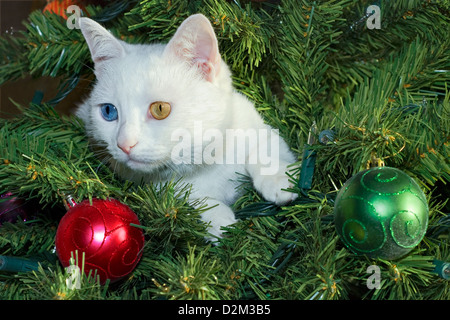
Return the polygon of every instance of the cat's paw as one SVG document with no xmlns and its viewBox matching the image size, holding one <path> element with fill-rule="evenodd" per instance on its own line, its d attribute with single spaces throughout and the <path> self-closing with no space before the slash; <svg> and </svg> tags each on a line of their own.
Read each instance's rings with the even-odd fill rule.
<svg viewBox="0 0 450 320">
<path fill-rule="evenodd" d="M 277 205 L 283 205 L 288 203 L 294 200 L 298 197 L 298 194 L 282 190 L 285 189 L 292 188 L 293 184 L 289 181 L 289 177 L 283 173 L 278 173 L 280 174 L 272 175 L 259 176 L 254 179 L 254 185 L 257 191 L 259 191 L 265 200 L 275 203 Z"/>
<path fill-rule="evenodd" d="M 207 237 L 207 240 L 214 242 L 219 238 L 222 238 L 224 230 L 220 229 L 224 226 L 228 226 L 233 224 L 238 221 L 235 217 L 235 215 L 231 208 L 224 204 L 218 201 L 211 203 L 213 205 L 217 204 L 217 206 L 211 208 L 204 212 L 201 216 L 203 221 L 209 224 L 208 232 L 213 236 L 211 237 Z"/>
</svg>

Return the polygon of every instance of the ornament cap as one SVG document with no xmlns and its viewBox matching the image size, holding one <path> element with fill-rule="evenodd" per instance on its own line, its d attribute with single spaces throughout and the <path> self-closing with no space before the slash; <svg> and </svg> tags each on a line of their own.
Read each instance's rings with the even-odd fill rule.
<svg viewBox="0 0 450 320">
<path fill-rule="evenodd" d="M 71 194 L 67 194 L 67 196 L 65 193 L 58 190 L 58 195 L 63 198 L 62 200 L 63 204 L 67 211 L 76 206 L 78 203 L 76 202 Z"/>
<path fill-rule="evenodd" d="M 68 210 L 76 206 L 77 204 L 77 203 L 70 194 L 68 195 L 66 195 L 65 198 L 64 204 L 67 210 Z"/>
<path fill-rule="evenodd" d="M 367 161 L 366 168 L 367 169 L 369 169 L 375 167 L 384 167 L 385 165 L 385 164 L 382 158 L 377 157 L 377 156 L 376 152 L 372 152 L 371 155 L 371 159 Z"/>
</svg>

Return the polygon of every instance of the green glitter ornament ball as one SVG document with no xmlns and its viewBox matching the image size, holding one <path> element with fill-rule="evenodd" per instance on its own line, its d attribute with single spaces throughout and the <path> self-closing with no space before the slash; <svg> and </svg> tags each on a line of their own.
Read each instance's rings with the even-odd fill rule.
<svg viewBox="0 0 450 320">
<path fill-rule="evenodd" d="M 426 197 L 415 181 L 409 176 L 400 170 L 390 167 L 375 167 L 355 175 L 346 182 L 339 192 L 335 201 L 334 214 L 336 231 L 346 246 L 357 254 L 366 255 L 372 258 L 379 258 L 393 260 L 401 257 L 411 251 L 422 239 L 427 229 L 428 221 L 428 207 Z"/>
</svg>

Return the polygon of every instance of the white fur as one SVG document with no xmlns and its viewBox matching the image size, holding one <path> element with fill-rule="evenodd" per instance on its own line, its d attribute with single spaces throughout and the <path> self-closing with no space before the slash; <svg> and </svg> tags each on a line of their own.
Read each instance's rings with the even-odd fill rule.
<svg viewBox="0 0 450 320">
<path fill-rule="evenodd" d="M 282 205 L 294 199 L 297 195 L 281 190 L 290 186 L 285 170 L 288 164 L 294 162 L 295 158 L 284 141 L 277 136 L 279 143 L 279 170 L 273 175 L 261 175 L 262 164 L 172 164 L 171 151 L 179 141 L 173 141 L 172 134 L 176 129 L 183 128 L 194 134 L 194 121 L 201 121 L 203 130 L 218 129 L 225 134 L 226 129 L 271 129 L 264 122 L 249 100 L 233 89 L 229 68 L 221 58 L 217 46 L 217 41 L 210 23 L 204 16 L 197 14 L 186 19 L 168 44 L 132 45 L 116 39 L 106 30 L 88 18 L 80 18 L 80 27 L 87 41 L 94 62 L 97 81 L 89 97 L 77 110 L 77 114 L 85 123 L 88 134 L 95 143 L 104 145 L 109 156 L 108 160 L 113 168 L 123 178 L 135 181 L 158 182 L 181 177 L 193 186 L 192 199 L 208 197 L 207 204 L 217 206 L 205 212 L 202 218 L 211 225 L 210 233 L 218 237 L 222 235 L 221 227 L 236 223 L 235 215 L 229 207 L 239 196 L 236 191 L 237 172 L 252 176 L 255 187 L 265 199 Z M 149 116 L 149 105 L 156 101 L 170 102 L 172 109 L 170 115 L 165 120 L 157 120 Z M 119 116 L 117 121 L 107 122 L 101 116 L 100 105 L 104 103 L 110 103 L 116 106 Z M 119 146 L 132 146 L 128 155 Z M 249 146 L 248 156 L 256 150 L 258 146 Z M 204 149 L 207 142 L 201 142 L 200 150 Z"/>
</svg>

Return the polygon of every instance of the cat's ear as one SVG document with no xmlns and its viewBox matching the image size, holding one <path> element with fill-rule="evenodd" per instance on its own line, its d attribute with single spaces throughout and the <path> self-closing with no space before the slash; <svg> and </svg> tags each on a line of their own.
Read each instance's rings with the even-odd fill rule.
<svg viewBox="0 0 450 320">
<path fill-rule="evenodd" d="M 220 72 L 221 58 L 218 49 L 218 42 L 213 29 L 208 19 L 203 14 L 196 14 L 189 17 L 180 25 L 175 34 L 169 42 L 165 49 L 165 54 L 169 54 L 174 55 L 185 60 L 191 64 L 197 66 L 204 76 L 206 80 L 212 82 Z"/>
<path fill-rule="evenodd" d="M 88 18 L 80 18 L 79 21 L 80 28 L 90 50 L 92 59 L 96 65 L 113 58 L 117 58 L 123 56 L 124 52 L 124 48 L 116 38 L 102 26 L 96 22 Z"/>
</svg>

